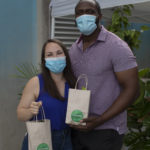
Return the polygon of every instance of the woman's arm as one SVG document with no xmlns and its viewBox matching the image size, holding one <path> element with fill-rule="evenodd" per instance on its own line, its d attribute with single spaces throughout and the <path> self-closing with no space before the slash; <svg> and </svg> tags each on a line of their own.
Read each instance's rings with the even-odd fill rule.
<svg viewBox="0 0 150 150">
<path fill-rule="evenodd" d="M 35 102 L 35 101 L 37 98 L 39 94 L 39 83 L 37 75 L 36 77 L 31 78 L 26 85 L 23 91 L 21 99 L 19 104 L 17 108 L 17 114 L 18 120 L 25 121 L 30 120 L 34 115 L 38 114 L 39 108 L 42 104 L 41 102 Z"/>
</svg>

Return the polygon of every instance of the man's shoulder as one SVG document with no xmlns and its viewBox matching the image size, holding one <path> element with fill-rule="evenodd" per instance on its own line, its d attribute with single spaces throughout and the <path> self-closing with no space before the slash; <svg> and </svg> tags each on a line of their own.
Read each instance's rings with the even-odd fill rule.
<svg viewBox="0 0 150 150">
<path fill-rule="evenodd" d="M 69 50 L 69 54 L 74 53 L 72 52 L 76 51 L 77 47 L 78 48 L 77 44 L 78 46 L 78 38 L 71 46 Z"/>
<path fill-rule="evenodd" d="M 111 41 L 113 45 L 114 42 L 114 46 L 122 45 L 123 44 L 125 46 L 127 46 L 127 43 L 119 37 L 119 36 L 112 32 L 107 30 L 108 38 L 108 40 L 110 43 Z"/>
<path fill-rule="evenodd" d="M 112 47 L 110 48 L 115 50 L 116 48 L 116 50 L 119 49 L 130 49 L 130 48 L 127 43 L 123 40 L 117 35 L 109 31 L 108 30 L 107 43 L 109 46 L 110 47 Z"/>
<path fill-rule="evenodd" d="M 76 41 L 71 45 L 70 50 L 74 50 L 75 47 L 76 49 L 77 45 L 77 41 Z"/>
<path fill-rule="evenodd" d="M 119 36 L 112 32 L 108 30 L 103 26 L 102 27 L 102 28 L 98 38 L 100 41 L 104 41 L 107 46 L 108 48 L 108 46 L 112 48 L 114 47 L 115 48 L 119 46 L 117 45 L 122 45 L 127 46 L 126 42 L 122 40 Z"/>
<path fill-rule="evenodd" d="M 125 55 L 125 56 L 129 54 L 132 55 L 132 52 L 130 48 L 127 43 L 123 40 L 117 35 L 112 32 L 107 30 L 108 29 L 103 28 L 103 33 L 105 33 L 106 37 L 104 42 L 103 43 L 104 46 L 106 50 L 106 52 L 109 51 L 109 55 L 111 58 L 111 56 L 115 57 L 113 56 L 118 57 L 120 54 L 120 56 Z"/>
</svg>

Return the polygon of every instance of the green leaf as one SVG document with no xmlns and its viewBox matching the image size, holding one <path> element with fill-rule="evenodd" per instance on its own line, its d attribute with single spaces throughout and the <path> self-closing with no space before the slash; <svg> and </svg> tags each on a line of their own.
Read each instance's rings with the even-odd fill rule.
<svg viewBox="0 0 150 150">
<path fill-rule="evenodd" d="M 146 126 L 150 127 L 150 116 L 146 116 L 148 117 L 145 117 L 143 121 L 143 125 Z"/>
<path fill-rule="evenodd" d="M 139 139 L 140 135 L 138 132 L 131 132 L 129 135 L 129 133 L 125 136 L 124 141 L 124 142 L 126 146 L 130 146 L 133 142 L 134 143 Z"/>
<path fill-rule="evenodd" d="M 142 78 L 150 78 L 150 68 L 143 68 L 145 69 L 141 69 L 139 72 L 139 77 Z"/>
<path fill-rule="evenodd" d="M 137 100 L 133 103 L 133 105 L 137 105 L 137 104 L 142 102 L 144 97 L 145 91 L 145 87 L 144 83 L 140 80 L 139 82 L 140 86 L 140 95 Z"/>
<path fill-rule="evenodd" d="M 131 16 L 131 12 L 129 7 L 125 7 L 124 6 L 123 11 L 126 15 Z"/>
<path fill-rule="evenodd" d="M 39 69 L 38 71 L 37 66 L 36 68 L 33 64 L 29 63 L 21 63 L 23 64 L 18 64 L 20 65 L 16 66 L 17 74 L 15 76 L 16 78 L 25 79 L 29 79 L 34 76 L 35 76 L 39 73 Z"/>
<path fill-rule="evenodd" d="M 134 5 L 132 4 L 127 5 L 132 9 L 134 8 Z"/>
<path fill-rule="evenodd" d="M 141 30 L 145 31 L 150 30 L 150 27 L 143 25 L 145 26 L 141 26 Z"/>
<path fill-rule="evenodd" d="M 35 76 L 40 73 L 39 72 L 39 71 L 37 67 L 31 63 L 23 63 L 18 65 L 17 64 L 16 69 L 17 73 L 14 75 L 12 76 L 15 78 L 19 79 L 23 79 L 28 80 L 34 76 Z M 22 94 L 22 92 L 24 88 L 24 87 L 25 86 L 21 87 L 19 93 L 18 91 L 19 98 Z"/>
</svg>

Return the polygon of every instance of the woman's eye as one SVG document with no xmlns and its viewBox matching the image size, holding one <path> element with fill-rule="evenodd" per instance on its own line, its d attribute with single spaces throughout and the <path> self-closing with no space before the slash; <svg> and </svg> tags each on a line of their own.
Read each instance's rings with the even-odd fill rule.
<svg viewBox="0 0 150 150">
<path fill-rule="evenodd" d="M 58 55 L 63 54 L 63 53 L 64 52 L 61 51 L 57 52 Z"/>
<path fill-rule="evenodd" d="M 52 53 L 48 53 L 47 55 L 46 53 L 46 57 L 48 57 L 52 56 Z"/>
</svg>

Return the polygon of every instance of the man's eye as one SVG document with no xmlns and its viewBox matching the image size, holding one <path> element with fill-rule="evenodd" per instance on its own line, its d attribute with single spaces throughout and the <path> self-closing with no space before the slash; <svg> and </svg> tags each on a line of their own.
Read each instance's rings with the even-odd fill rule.
<svg viewBox="0 0 150 150">
<path fill-rule="evenodd" d="M 95 10 L 90 9 L 85 12 L 88 14 L 95 14 L 96 13 Z"/>
<path fill-rule="evenodd" d="M 80 10 L 76 11 L 76 16 L 80 16 L 80 15 L 84 14 L 84 11 Z"/>
</svg>

